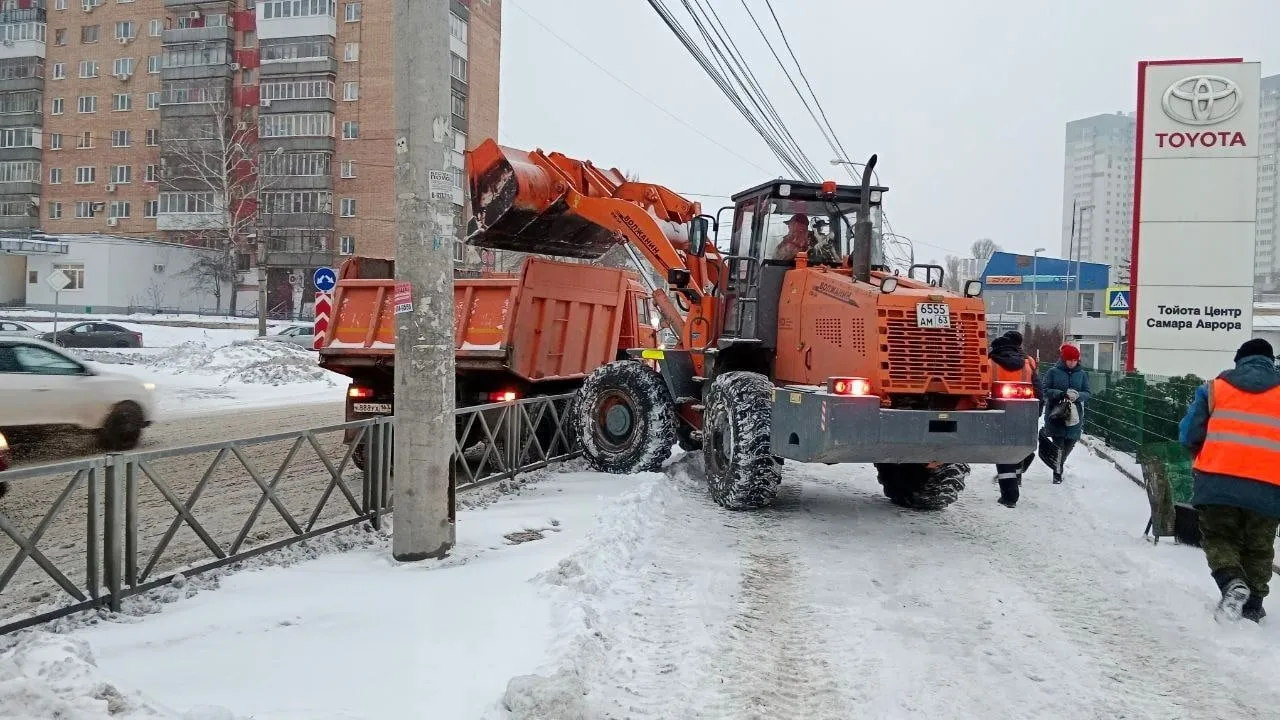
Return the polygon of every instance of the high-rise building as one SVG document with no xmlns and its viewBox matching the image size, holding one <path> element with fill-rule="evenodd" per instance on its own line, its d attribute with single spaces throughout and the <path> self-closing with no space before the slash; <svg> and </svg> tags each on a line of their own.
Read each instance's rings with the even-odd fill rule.
<svg viewBox="0 0 1280 720">
<path fill-rule="evenodd" d="M 1280 285 L 1280 256 L 1276 253 L 1280 218 L 1280 197 L 1277 193 L 1280 174 L 1277 164 L 1277 151 L 1280 140 L 1280 75 L 1261 78 L 1261 88 L 1259 128 L 1261 145 L 1258 168 L 1257 207 L 1255 231 L 1255 285 L 1260 289 L 1273 290 Z"/>
<path fill-rule="evenodd" d="M 254 297 L 259 263 L 267 268 L 268 304 L 273 313 L 296 311 L 308 293 L 311 271 L 352 254 L 391 258 L 394 252 L 394 151 L 391 4 L 385 0 L 0 0 L 0 230 L 10 232 L 99 233 L 158 238 L 227 249 L 245 299 Z M 460 229 L 465 227 L 462 151 L 497 132 L 501 0 L 450 0 L 454 200 Z M 477 261 L 459 243 L 454 256 L 461 266 Z"/>
<path fill-rule="evenodd" d="M 1132 232 L 1136 113 L 1116 112 L 1073 121 L 1066 124 L 1061 241 L 1061 257 L 1111 265 L 1112 280 L 1127 281 Z"/>
</svg>

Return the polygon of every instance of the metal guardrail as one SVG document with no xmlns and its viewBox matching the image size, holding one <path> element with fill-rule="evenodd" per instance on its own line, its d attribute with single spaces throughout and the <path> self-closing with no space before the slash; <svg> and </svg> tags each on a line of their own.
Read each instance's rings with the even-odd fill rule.
<svg viewBox="0 0 1280 720">
<path fill-rule="evenodd" d="M 0 635 L 88 609 L 103 608 L 119 612 L 123 599 L 168 584 L 177 574 L 194 575 L 363 522 L 379 529 L 382 517 L 393 510 L 395 417 L 382 417 L 317 428 L 161 450 L 105 455 L 87 459 L 14 469 L 0 474 L 11 490 L 0 503 L 0 558 L 11 556 L 0 575 Z M 565 394 L 458 409 L 452 480 L 454 492 L 473 490 L 578 455 L 565 412 L 573 395 Z"/>
</svg>

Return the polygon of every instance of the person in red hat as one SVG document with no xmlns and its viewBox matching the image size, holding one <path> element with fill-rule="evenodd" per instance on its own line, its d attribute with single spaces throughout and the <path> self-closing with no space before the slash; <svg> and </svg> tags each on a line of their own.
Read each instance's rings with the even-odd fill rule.
<svg viewBox="0 0 1280 720">
<path fill-rule="evenodd" d="M 1062 483 L 1066 459 L 1082 436 L 1085 407 L 1091 395 L 1088 373 L 1080 364 L 1080 349 L 1068 343 L 1060 347 L 1060 358 L 1057 364 L 1049 369 L 1044 380 L 1046 408 L 1045 415 L 1045 429 L 1058 448 L 1058 456 L 1052 479 L 1055 484 Z"/>
</svg>

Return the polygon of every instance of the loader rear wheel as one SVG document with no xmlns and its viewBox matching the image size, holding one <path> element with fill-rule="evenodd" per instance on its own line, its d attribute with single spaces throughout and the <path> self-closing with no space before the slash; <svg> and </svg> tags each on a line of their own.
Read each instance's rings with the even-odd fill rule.
<svg viewBox="0 0 1280 720">
<path fill-rule="evenodd" d="M 965 479 L 969 472 L 969 465 L 949 463 L 935 466 L 920 464 L 876 464 L 877 474 L 886 497 L 895 504 L 906 508 L 920 510 L 941 510 L 954 503 L 965 486 Z"/>
<path fill-rule="evenodd" d="M 600 366 L 586 378 L 573 403 L 573 424 L 584 455 L 594 468 L 604 472 L 620 474 L 660 470 L 676 442 L 676 418 L 672 401 L 664 380 L 656 371 L 636 361 L 624 360 Z"/>
<path fill-rule="evenodd" d="M 781 479 L 781 466 L 771 449 L 772 384 L 764 375 L 748 372 L 730 372 L 716 377 L 709 390 L 704 413 L 703 434 L 704 464 L 710 495 L 719 505 L 732 510 L 756 509 L 770 505 L 776 497 Z"/>
</svg>

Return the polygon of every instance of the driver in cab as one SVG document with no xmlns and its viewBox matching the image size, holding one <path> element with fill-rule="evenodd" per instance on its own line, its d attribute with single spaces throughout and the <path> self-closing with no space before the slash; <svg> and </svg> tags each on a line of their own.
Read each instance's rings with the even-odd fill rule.
<svg viewBox="0 0 1280 720">
<path fill-rule="evenodd" d="M 807 215 L 799 213 L 789 218 L 786 224 L 788 229 L 787 234 L 782 238 L 771 259 L 776 261 L 793 262 L 799 252 L 807 252 L 811 262 L 833 264 L 837 262 L 831 249 L 829 236 L 824 236 L 823 242 L 819 242 L 819 238 L 809 230 L 809 219 Z"/>
</svg>

